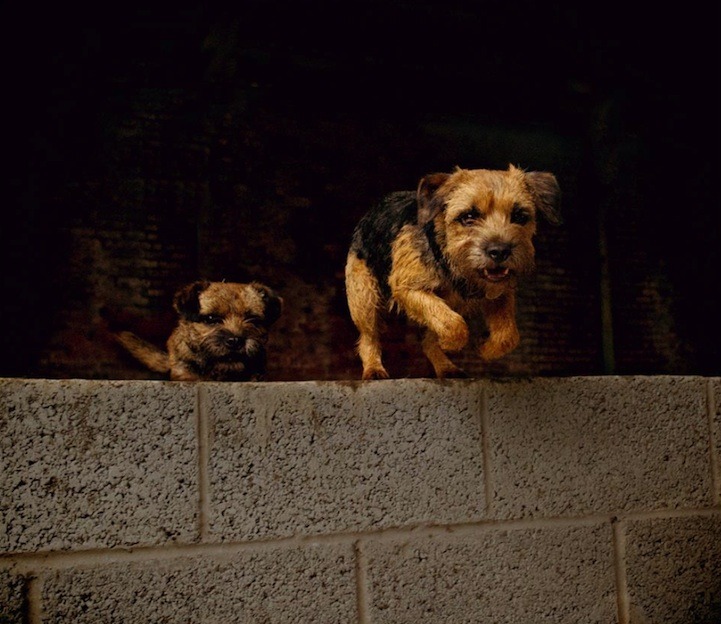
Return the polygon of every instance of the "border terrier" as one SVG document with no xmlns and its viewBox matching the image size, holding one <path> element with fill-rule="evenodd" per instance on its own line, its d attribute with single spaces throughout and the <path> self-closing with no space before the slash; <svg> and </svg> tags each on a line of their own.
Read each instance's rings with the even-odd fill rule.
<svg viewBox="0 0 721 624">
<path fill-rule="evenodd" d="M 138 360 L 153 371 L 170 374 L 170 379 L 176 381 L 258 381 L 264 378 L 266 371 L 266 349 L 269 327 L 280 317 L 283 301 L 272 289 L 258 282 L 242 283 L 196 281 L 181 288 L 174 294 L 173 307 L 178 315 L 178 323 L 168 339 L 166 352 L 127 331 L 115 333 L 116 340 Z"/>
<path fill-rule="evenodd" d="M 503 357 L 518 346 L 520 338 L 515 319 L 515 293 L 519 277 L 533 272 L 535 268 L 533 238 L 539 213 L 552 223 L 559 224 L 560 187 L 553 173 L 528 171 L 509 165 L 508 170 L 465 169 L 457 168 L 451 173 L 432 173 L 421 178 L 416 191 L 392 192 L 361 218 L 354 230 L 345 268 L 346 295 L 351 317 L 360 334 L 357 346 L 363 369 L 362 380 L 389 378 L 382 362 L 381 337 L 384 313 L 394 310 L 403 312 L 413 322 L 423 327 L 422 348 L 438 378 L 465 377 L 464 371 L 451 362 L 446 353 L 461 350 L 469 340 L 469 321 L 480 317 L 485 323 L 487 338 L 480 343 L 479 354 L 482 361 Z"/>
</svg>

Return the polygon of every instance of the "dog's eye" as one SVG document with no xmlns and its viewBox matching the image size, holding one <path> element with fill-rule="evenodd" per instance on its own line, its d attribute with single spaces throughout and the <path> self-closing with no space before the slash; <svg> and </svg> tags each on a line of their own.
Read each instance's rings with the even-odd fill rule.
<svg viewBox="0 0 721 624">
<path fill-rule="evenodd" d="M 480 211 L 475 207 L 474 207 L 462 213 L 457 217 L 457 221 L 461 223 L 464 226 L 469 226 L 475 223 L 479 219 L 480 215 Z"/>
<path fill-rule="evenodd" d="M 253 315 L 254 316 L 249 316 L 245 318 L 245 322 L 246 322 L 252 325 L 259 326 L 263 325 L 263 321 L 264 322 L 262 317 Z"/>
<path fill-rule="evenodd" d="M 517 207 L 512 210 L 511 217 L 511 223 L 521 225 L 525 225 L 530 221 L 531 217 L 529 213 L 525 209 Z"/>
<path fill-rule="evenodd" d="M 220 315 L 211 314 L 199 315 L 199 321 L 204 324 L 213 325 L 222 323 L 223 319 Z"/>
</svg>

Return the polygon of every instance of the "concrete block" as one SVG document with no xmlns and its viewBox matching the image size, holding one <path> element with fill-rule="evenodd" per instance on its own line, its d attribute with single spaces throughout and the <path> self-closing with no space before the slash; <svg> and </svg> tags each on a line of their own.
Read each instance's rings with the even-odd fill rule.
<svg viewBox="0 0 721 624">
<path fill-rule="evenodd" d="M 357 606 L 354 556 L 351 546 L 323 546 L 307 544 L 302 547 L 272 548 L 218 557 L 207 556 L 111 565 L 89 569 L 79 568 L 49 573 L 43 583 L 42 596 L 44 615 L 43 624 L 135 624 L 158 622 L 193 624 L 268 623 L 351 623 L 357 621 Z"/>
<path fill-rule="evenodd" d="M 660 623 L 687 624 L 718 624 L 721 620 L 721 511 L 718 515 L 641 520 L 629 522 L 626 531 L 626 551 L 627 583 L 630 602 L 630 620 L 632 624 Z"/>
<path fill-rule="evenodd" d="M 25 579 L 7 570 L 0 570 L 0 624 L 24 624 L 26 621 L 24 614 L 25 598 Z"/>
<path fill-rule="evenodd" d="M 713 409 L 711 416 L 712 470 L 714 471 L 715 493 L 715 501 L 721 505 L 721 379 L 716 378 L 710 381 L 711 385 L 711 398 Z"/>
<path fill-rule="evenodd" d="M 194 386 L 164 382 L 134 382 L 19 380 L 1 380 L 0 385 L 0 466 L 0 522 L 5 528 L 0 545 L 4 553 L 156 544 L 197 539 L 198 481 Z"/>
<path fill-rule="evenodd" d="M 463 522 L 482 518 L 485 510 L 480 423 L 481 384 L 445 384 L 431 380 L 409 380 L 366 383 L 301 382 L 256 384 L 209 384 L 203 387 L 202 407 L 208 412 L 210 433 L 209 460 L 210 501 L 209 532 L 212 540 L 233 540 L 273 536 L 343 532 L 413 524 Z"/>
<path fill-rule="evenodd" d="M 487 403 L 488 415 L 493 514 L 501 518 L 540 516 L 575 516 L 592 513 L 708 506 L 713 502 L 709 460 L 705 380 L 694 377 L 598 377 L 590 378 L 544 379 L 491 384 Z"/>
<path fill-rule="evenodd" d="M 361 546 L 367 568 L 368 596 L 370 619 L 374 624 L 475 624 L 482 622 L 527 624 L 546 621 L 555 624 L 609 624 L 617 622 L 617 607 L 610 524 L 581 526 L 566 526 L 531 529 L 465 531 L 461 534 L 441 533 L 423 538 L 364 541 Z"/>
</svg>

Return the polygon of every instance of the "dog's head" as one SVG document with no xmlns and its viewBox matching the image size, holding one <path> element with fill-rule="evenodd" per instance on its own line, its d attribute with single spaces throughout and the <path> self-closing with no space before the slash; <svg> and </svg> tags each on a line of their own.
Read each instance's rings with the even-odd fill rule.
<svg viewBox="0 0 721 624">
<path fill-rule="evenodd" d="M 241 283 L 197 281 L 180 288 L 174 296 L 173 305 L 178 314 L 186 346 L 210 361 L 249 361 L 263 355 L 268 336 L 268 330 L 281 314 L 283 301 L 272 289 L 258 282 Z"/>
<path fill-rule="evenodd" d="M 425 176 L 420 182 L 417 190 L 418 224 L 425 228 L 432 228 L 450 269 L 456 276 L 472 282 L 479 281 L 500 285 L 518 275 L 530 273 L 535 267 L 533 242 L 538 216 L 543 215 L 549 222 L 557 224 L 561 221 L 559 212 L 560 188 L 553 174 L 545 172 L 526 172 L 511 165 L 506 171 L 478 169 L 474 170 L 457 169 L 452 173 L 438 173 Z"/>
</svg>

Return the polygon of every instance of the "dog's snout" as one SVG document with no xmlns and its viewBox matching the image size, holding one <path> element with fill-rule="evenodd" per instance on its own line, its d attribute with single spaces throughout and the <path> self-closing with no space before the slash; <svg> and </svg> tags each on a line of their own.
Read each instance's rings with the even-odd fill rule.
<svg viewBox="0 0 721 624">
<path fill-rule="evenodd" d="M 494 243 L 487 246 L 485 251 L 489 258 L 490 258 L 497 263 L 505 262 L 511 254 L 511 246 L 503 243 Z"/>
<path fill-rule="evenodd" d="M 244 345 L 245 339 L 239 336 L 228 336 L 225 340 L 226 346 L 230 349 L 238 349 Z"/>
</svg>

